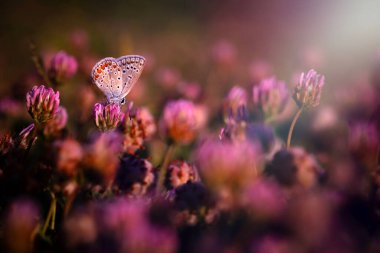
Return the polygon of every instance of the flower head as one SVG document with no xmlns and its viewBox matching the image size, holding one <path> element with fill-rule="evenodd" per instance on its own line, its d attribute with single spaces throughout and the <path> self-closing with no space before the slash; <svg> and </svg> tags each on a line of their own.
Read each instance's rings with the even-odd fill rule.
<svg viewBox="0 0 380 253">
<path fill-rule="evenodd" d="M 199 129 L 200 125 L 200 119 L 199 119 L 196 107 L 191 101 L 182 99 L 175 101 L 171 101 L 165 106 L 164 110 L 163 115 L 160 122 L 160 126 L 162 133 L 169 137 L 173 141 L 179 143 L 186 144 L 192 141 L 195 137 Z"/>
<path fill-rule="evenodd" d="M 248 100 L 248 97 L 246 92 L 242 87 L 238 86 L 234 86 L 229 92 L 224 102 L 224 119 L 225 123 L 233 123 L 238 122 L 245 118 L 244 112 L 245 114 L 246 112 L 246 108 Z"/>
<path fill-rule="evenodd" d="M 49 75 L 56 81 L 59 82 L 70 78 L 76 73 L 78 66 L 76 59 L 72 56 L 69 55 L 63 51 L 60 51 L 54 55 L 52 59 L 48 68 Z"/>
<path fill-rule="evenodd" d="M 120 165 L 116 174 L 115 183 L 120 190 L 131 196 L 141 196 L 147 193 L 148 189 L 152 184 L 154 180 L 153 166 L 148 160 L 139 158 L 133 155 L 125 155 L 121 160 Z"/>
<path fill-rule="evenodd" d="M 200 180 L 196 169 L 195 166 L 194 166 L 190 164 L 185 161 L 175 160 L 170 163 L 168 167 L 166 175 L 165 184 L 167 189 L 171 189 L 176 188 L 190 181 L 195 182 Z"/>
<path fill-rule="evenodd" d="M 257 162 L 257 150 L 251 143 L 245 142 L 235 143 L 213 140 L 209 140 L 202 144 L 196 151 L 196 159 L 199 165 L 199 169 L 205 184 L 209 186 L 216 191 L 227 188 L 232 191 L 235 191 L 240 189 L 256 178 L 257 174 L 257 170 L 256 166 Z"/>
<path fill-rule="evenodd" d="M 124 118 L 124 120 L 121 126 L 123 134 L 123 150 L 129 153 L 133 153 L 137 150 L 141 148 L 145 140 L 150 139 L 156 131 L 156 127 L 153 116 L 147 108 L 139 108 L 135 110 L 130 110 Z"/>
<path fill-rule="evenodd" d="M 56 145 L 57 151 L 57 162 L 56 160 L 57 165 L 56 165 L 58 170 L 70 176 L 71 176 L 75 175 L 77 167 L 83 156 L 83 151 L 81 146 L 79 142 L 73 139 L 67 139 L 65 140 L 56 142 L 55 147 Z"/>
<path fill-rule="evenodd" d="M 99 103 L 96 103 L 94 107 L 95 121 L 96 125 L 100 131 L 109 131 L 115 129 L 122 120 L 124 118 L 124 114 L 125 113 L 121 112 L 121 108 L 119 104 L 112 103 L 108 104 L 105 106 Z"/>
<path fill-rule="evenodd" d="M 43 130 L 45 136 L 53 136 L 58 134 L 61 130 L 65 128 L 66 124 L 67 124 L 68 116 L 66 109 L 64 107 L 60 106 L 57 111 L 57 112 L 53 117 L 46 125 Z"/>
<path fill-rule="evenodd" d="M 299 79 L 299 81 L 294 91 L 293 98 L 299 107 L 306 107 L 304 108 L 314 107 L 318 106 L 320 101 L 321 93 L 323 87 L 325 82 L 325 77 L 322 75 L 317 73 L 315 70 L 311 69 L 306 74 L 302 73 Z"/>
<path fill-rule="evenodd" d="M 277 80 L 274 76 L 263 80 L 257 85 L 253 86 L 252 92 L 253 104 L 261 110 L 266 118 L 273 117 L 282 112 L 288 100 L 288 91 L 285 82 Z"/>
<path fill-rule="evenodd" d="M 113 180 L 117 170 L 119 163 L 119 156 L 122 151 L 122 137 L 117 131 L 99 134 L 94 140 L 86 149 L 83 163 L 85 167 L 95 171 L 102 175 L 104 179 L 105 183 L 109 183 Z"/>
<path fill-rule="evenodd" d="M 29 113 L 37 124 L 47 123 L 46 122 L 54 117 L 58 110 L 60 102 L 59 95 L 59 91 L 55 92 L 52 88 L 47 88 L 43 85 L 39 86 L 34 86 L 31 91 L 28 92 L 26 98 L 27 104 L 27 108 Z"/>
<path fill-rule="evenodd" d="M 212 57 L 214 61 L 220 65 L 227 66 L 233 64 L 236 58 L 236 49 L 233 44 L 232 45 L 229 41 L 223 40 L 221 40 L 216 42 L 212 49 Z"/>
</svg>

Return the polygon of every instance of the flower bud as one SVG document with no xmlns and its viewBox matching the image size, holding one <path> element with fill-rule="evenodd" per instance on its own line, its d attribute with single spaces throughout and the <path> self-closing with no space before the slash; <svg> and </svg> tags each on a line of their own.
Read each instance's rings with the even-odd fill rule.
<svg viewBox="0 0 380 253">
<path fill-rule="evenodd" d="M 176 101 L 171 101 L 165 106 L 163 115 L 160 122 L 160 126 L 162 133 L 169 137 L 172 141 L 183 144 L 188 144 L 195 138 L 200 126 L 199 118 L 197 112 L 195 105 L 191 101 L 181 99 Z"/>
<path fill-rule="evenodd" d="M 195 167 L 185 161 L 181 161 L 177 160 L 170 163 L 167 170 L 165 182 L 165 185 L 167 189 L 171 189 L 176 188 L 187 183 L 188 181 L 193 182 L 200 181 L 199 176 Z"/>
<path fill-rule="evenodd" d="M 34 86 L 31 91 L 28 92 L 26 98 L 27 104 L 27 108 L 29 113 L 37 124 L 41 124 L 45 123 L 49 120 L 52 119 L 58 110 L 60 102 L 59 95 L 59 91 L 55 92 L 52 88 L 47 88 L 43 85 L 39 86 Z"/>
<path fill-rule="evenodd" d="M 129 111 L 127 116 L 125 117 L 123 122 L 121 126 L 123 134 L 123 148 L 125 152 L 129 153 L 133 153 L 137 150 L 141 148 L 145 140 L 149 139 L 156 131 L 156 126 L 153 117 L 150 112 L 147 108 L 139 108 L 133 111 Z"/>
<path fill-rule="evenodd" d="M 63 51 L 60 51 L 54 55 L 52 59 L 48 68 L 49 76 L 55 80 L 55 81 L 60 82 L 66 79 L 70 78 L 76 73 L 78 66 L 76 59 L 72 56 L 69 55 Z"/>
<path fill-rule="evenodd" d="M 112 103 L 105 106 L 99 103 L 96 103 L 94 107 L 95 121 L 96 125 L 100 131 L 109 131 L 115 129 L 122 120 L 124 118 L 124 114 L 125 113 L 121 112 L 121 108 L 119 104 Z"/>
<path fill-rule="evenodd" d="M 276 79 L 275 76 L 267 79 L 262 80 L 258 85 L 253 86 L 252 92 L 253 102 L 254 105 L 263 112 L 264 116 L 267 118 L 275 116 L 281 113 L 285 107 L 286 103 L 288 100 L 288 91 L 285 83 Z"/>
<path fill-rule="evenodd" d="M 294 90 L 293 98 L 299 107 L 306 107 L 304 108 L 314 107 L 318 106 L 320 101 L 321 93 L 325 81 L 325 77 L 322 75 L 317 73 L 315 70 L 312 69 L 307 72 L 307 74 L 303 73 L 301 75 L 298 83 Z"/>
</svg>

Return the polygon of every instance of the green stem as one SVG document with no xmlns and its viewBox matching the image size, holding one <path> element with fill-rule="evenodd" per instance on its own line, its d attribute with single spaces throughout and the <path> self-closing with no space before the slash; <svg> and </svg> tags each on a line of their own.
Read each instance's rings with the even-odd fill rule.
<svg viewBox="0 0 380 253">
<path fill-rule="evenodd" d="M 286 146 L 288 150 L 290 148 L 291 140 L 294 128 L 297 121 L 300 115 L 303 110 L 303 106 L 301 106 L 298 110 L 294 117 L 289 130 L 287 141 L 287 146 Z"/>
<path fill-rule="evenodd" d="M 55 229 L 55 225 L 56 207 L 56 199 L 55 194 L 51 192 L 50 195 L 51 193 L 52 200 L 50 205 L 48 214 L 45 220 L 41 233 L 43 237 L 46 235 L 47 228 L 49 227 L 49 223 L 51 224 L 50 228 L 53 230 Z"/>
<path fill-rule="evenodd" d="M 166 151 L 163 162 L 159 170 L 158 178 L 157 182 L 156 191 L 156 195 L 157 195 L 161 192 L 163 188 L 166 171 L 175 148 L 174 144 L 169 144 Z"/>
</svg>

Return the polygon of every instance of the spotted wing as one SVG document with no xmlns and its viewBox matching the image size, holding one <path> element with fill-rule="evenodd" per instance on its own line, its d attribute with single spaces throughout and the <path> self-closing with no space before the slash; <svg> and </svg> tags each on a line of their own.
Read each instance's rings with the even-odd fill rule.
<svg viewBox="0 0 380 253">
<path fill-rule="evenodd" d="M 123 89 L 122 82 L 122 70 L 115 59 L 111 57 L 107 57 L 96 63 L 92 70 L 91 74 L 93 81 L 102 92 L 106 95 L 107 99 L 111 102 L 117 101 L 122 93 Z"/>
<path fill-rule="evenodd" d="M 116 60 L 121 68 L 122 72 L 122 86 L 123 88 L 121 93 L 121 97 L 123 97 L 127 95 L 130 91 L 139 78 L 143 69 L 145 62 L 145 58 L 141 56 L 137 55 L 126 55 L 128 56 L 123 56 L 119 58 Z"/>
</svg>

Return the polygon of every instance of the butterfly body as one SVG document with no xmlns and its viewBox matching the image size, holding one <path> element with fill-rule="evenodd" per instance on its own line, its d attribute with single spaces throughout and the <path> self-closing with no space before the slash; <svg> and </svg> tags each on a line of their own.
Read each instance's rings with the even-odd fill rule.
<svg viewBox="0 0 380 253">
<path fill-rule="evenodd" d="M 117 103 L 121 104 L 125 101 L 125 97 L 131 90 L 133 86 L 137 81 L 140 76 L 144 66 L 145 58 L 141 56 L 137 55 L 127 55 L 116 59 L 111 57 L 107 57 L 103 59 L 96 63 L 92 70 L 91 74 L 93 81 L 97 86 L 106 96 L 109 103 Z"/>
</svg>

